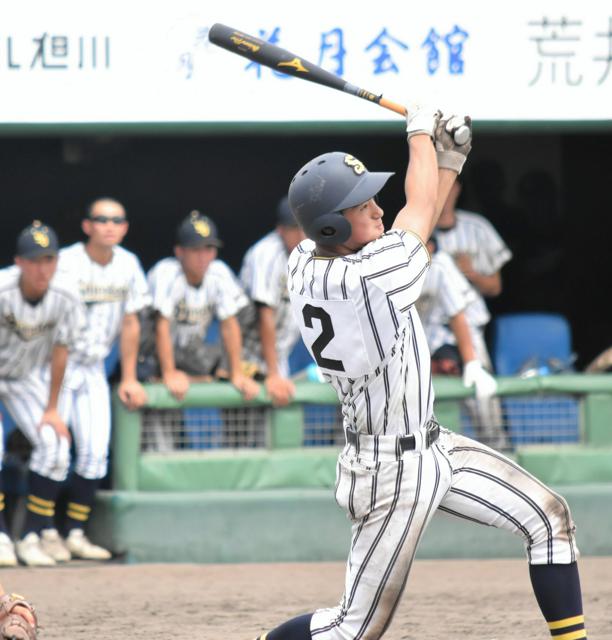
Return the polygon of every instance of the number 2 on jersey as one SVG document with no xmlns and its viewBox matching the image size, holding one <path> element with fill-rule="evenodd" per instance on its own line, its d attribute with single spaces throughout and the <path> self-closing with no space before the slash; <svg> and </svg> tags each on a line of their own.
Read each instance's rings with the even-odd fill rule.
<svg viewBox="0 0 612 640">
<path fill-rule="evenodd" d="M 305 326 L 308 328 L 313 328 L 313 318 L 318 319 L 321 325 L 321 333 L 312 344 L 312 351 L 316 361 L 319 366 L 326 369 L 345 372 L 344 364 L 339 360 L 327 358 L 322 355 L 323 349 L 328 345 L 335 335 L 331 318 L 329 314 L 322 308 L 307 304 L 302 309 Z"/>
</svg>

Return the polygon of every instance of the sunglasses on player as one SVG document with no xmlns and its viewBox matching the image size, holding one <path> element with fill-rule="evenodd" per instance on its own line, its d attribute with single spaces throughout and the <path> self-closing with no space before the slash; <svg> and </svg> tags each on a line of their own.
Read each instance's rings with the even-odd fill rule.
<svg viewBox="0 0 612 640">
<path fill-rule="evenodd" d="M 109 222 L 114 223 L 112 224 L 118 225 L 127 223 L 127 218 L 120 216 L 113 216 L 99 215 L 97 216 L 88 216 L 88 219 L 95 223 L 105 224 Z"/>
</svg>

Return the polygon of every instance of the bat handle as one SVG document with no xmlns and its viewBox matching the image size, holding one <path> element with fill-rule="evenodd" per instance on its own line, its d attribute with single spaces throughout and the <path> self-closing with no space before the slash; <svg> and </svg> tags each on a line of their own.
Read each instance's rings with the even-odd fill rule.
<svg viewBox="0 0 612 640">
<path fill-rule="evenodd" d="M 453 130 L 453 136 L 454 140 L 457 145 L 464 145 L 471 139 L 471 132 L 469 127 L 465 125 L 462 125 Z M 400 104 L 396 103 L 381 96 L 379 103 L 379 105 L 397 113 L 405 117 L 407 113 L 406 107 Z"/>
<path fill-rule="evenodd" d="M 381 96 L 380 98 L 379 105 L 390 110 L 395 112 L 405 117 L 407 113 L 406 107 L 402 105 L 389 100 Z"/>
</svg>

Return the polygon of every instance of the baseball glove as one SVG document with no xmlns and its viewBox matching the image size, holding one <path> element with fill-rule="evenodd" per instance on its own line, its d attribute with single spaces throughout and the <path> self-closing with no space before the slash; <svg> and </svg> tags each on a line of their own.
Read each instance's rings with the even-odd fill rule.
<svg viewBox="0 0 612 640">
<path fill-rule="evenodd" d="M 8 594 L 0 597 L 0 640 L 36 640 L 37 636 L 38 623 L 34 608 L 18 594 Z M 29 618 L 33 620 L 33 624 L 27 619 L 25 614 L 29 614 Z"/>
</svg>

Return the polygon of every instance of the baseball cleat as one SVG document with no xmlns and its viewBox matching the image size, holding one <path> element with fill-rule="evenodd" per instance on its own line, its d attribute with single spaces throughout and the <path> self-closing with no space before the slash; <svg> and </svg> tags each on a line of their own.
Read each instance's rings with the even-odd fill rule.
<svg viewBox="0 0 612 640">
<path fill-rule="evenodd" d="M 0 566 L 5 567 L 9 567 L 16 566 L 18 562 L 15 554 L 13 542 L 7 534 L 3 532 L 0 532 Z"/>
<path fill-rule="evenodd" d="M 19 560 L 27 566 L 56 566 L 56 561 L 44 551 L 41 546 L 41 541 L 37 533 L 31 532 L 16 543 L 16 553 Z"/>
<path fill-rule="evenodd" d="M 66 545 L 74 558 L 90 560 L 107 560 L 112 557 L 111 553 L 102 547 L 91 543 L 85 535 L 83 530 L 79 529 L 72 529 L 66 539 Z"/>
<path fill-rule="evenodd" d="M 71 557 L 71 554 L 56 529 L 43 529 L 41 532 L 41 547 L 46 554 L 53 558 L 56 562 L 61 563 L 70 561 Z"/>
</svg>

